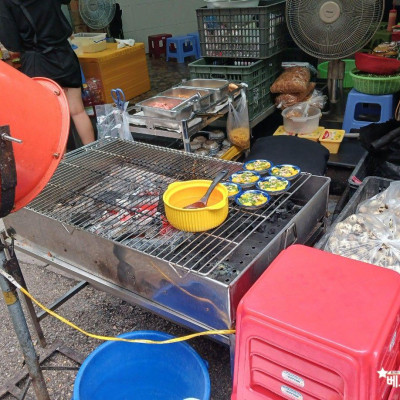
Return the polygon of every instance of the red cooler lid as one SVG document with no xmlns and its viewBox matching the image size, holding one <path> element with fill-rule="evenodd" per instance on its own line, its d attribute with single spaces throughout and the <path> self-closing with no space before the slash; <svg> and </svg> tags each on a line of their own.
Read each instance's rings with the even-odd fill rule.
<svg viewBox="0 0 400 400">
<path fill-rule="evenodd" d="M 30 78 L 0 60 L 0 125 L 8 125 L 10 129 L 10 136 L 22 140 L 22 144 L 12 143 L 17 173 L 17 182 L 13 212 L 17 211 L 25 206 L 37 196 L 48 182 L 56 169 L 64 153 L 69 133 L 70 118 L 67 100 L 62 88 L 52 80 L 45 78 Z"/>
</svg>

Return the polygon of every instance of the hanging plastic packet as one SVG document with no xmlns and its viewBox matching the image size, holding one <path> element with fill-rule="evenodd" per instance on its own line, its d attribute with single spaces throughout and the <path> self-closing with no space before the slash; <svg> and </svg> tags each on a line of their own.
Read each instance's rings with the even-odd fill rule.
<svg viewBox="0 0 400 400">
<path fill-rule="evenodd" d="M 235 108 L 234 101 L 230 96 L 228 99 L 228 106 L 229 108 L 227 122 L 227 132 L 229 141 L 234 145 L 242 149 L 248 149 L 250 146 L 250 126 L 249 121 L 247 101 L 246 94 L 246 90 L 247 85 L 243 84 L 240 92 L 240 96 Z"/>
<path fill-rule="evenodd" d="M 95 105 L 97 119 L 97 123 L 98 139 L 109 138 L 120 138 L 120 139 L 133 141 L 134 140 L 130 131 L 129 126 L 129 116 L 127 111 L 128 101 L 124 105 L 123 111 L 112 104 Z"/>
</svg>

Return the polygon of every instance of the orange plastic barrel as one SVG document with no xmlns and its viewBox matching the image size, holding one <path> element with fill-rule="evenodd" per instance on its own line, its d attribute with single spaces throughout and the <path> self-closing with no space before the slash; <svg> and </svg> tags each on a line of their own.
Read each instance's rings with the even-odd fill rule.
<svg viewBox="0 0 400 400">
<path fill-rule="evenodd" d="M 17 182 L 13 212 L 17 211 L 25 206 L 37 196 L 48 182 L 56 169 L 63 155 L 68 137 L 70 121 L 69 110 L 66 97 L 60 86 L 53 81 L 46 78 L 30 78 L 4 62 L 0 61 L 0 126 L 6 125 L 10 126 L 10 136 L 22 140 L 22 144 L 12 143 L 14 153 L 17 175 Z"/>
</svg>

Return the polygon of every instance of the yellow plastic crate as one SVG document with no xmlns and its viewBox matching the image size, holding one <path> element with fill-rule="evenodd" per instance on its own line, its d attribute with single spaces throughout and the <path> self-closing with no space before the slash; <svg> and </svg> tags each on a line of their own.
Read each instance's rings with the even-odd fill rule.
<svg viewBox="0 0 400 400">
<path fill-rule="evenodd" d="M 122 88 L 127 100 L 137 96 L 150 90 L 150 83 L 144 45 L 143 43 L 137 43 L 131 47 L 126 47 L 118 49 L 116 43 L 107 43 L 107 49 L 103 51 L 95 53 L 84 53 L 78 56 L 85 78 L 88 79 L 93 77 L 98 79 L 102 82 L 103 88 L 103 101 L 106 103 L 113 103 L 111 95 L 111 89 Z"/>
<path fill-rule="evenodd" d="M 322 145 L 328 149 L 331 154 L 337 154 L 339 150 L 340 145 L 343 140 L 346 131 L 342 130 L 328 129 L 324 129 L 319 138 L 321 145 Z"/>
</svg>

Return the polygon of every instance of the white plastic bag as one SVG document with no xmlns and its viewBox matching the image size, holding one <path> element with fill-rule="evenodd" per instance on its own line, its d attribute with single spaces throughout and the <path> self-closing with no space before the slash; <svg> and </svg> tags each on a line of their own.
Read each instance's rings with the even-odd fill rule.
<svg viewBox="0 0 400 400">
<path fill-rule="evenodd" d="M 128 102 L 125 102 L 124 107 L 124 111 L 118 108 L 111 104 L 97 105 L 96 107 L 98 139 L 106 138 L 110 137 L 133 141 L 134 140 L 130 131 L 129 126 L 129 117 L 127 111 Z"/>
<path fill-rule="evenodd" d="M 383 267 L 395 270 L 400 273 L 400 182 L 396 181 L 391 183 L 388 189 L 359 204 L 357 212 L 336 225 L 326 245 L 325 250 L 347 257 L 374 264 Z"/>
<path fill-rule="evenodd" d="M 246 95 L 245 88 L 241 89 L 240 97 L 235 108 L 233 101 L 230 97 L 228 99 L 229 109 L 227 121 L 227 132 L 229 141 L 234 145 L 242 149 L 248 149 L 250 146 L 250 128 Z"/>
</svg>

